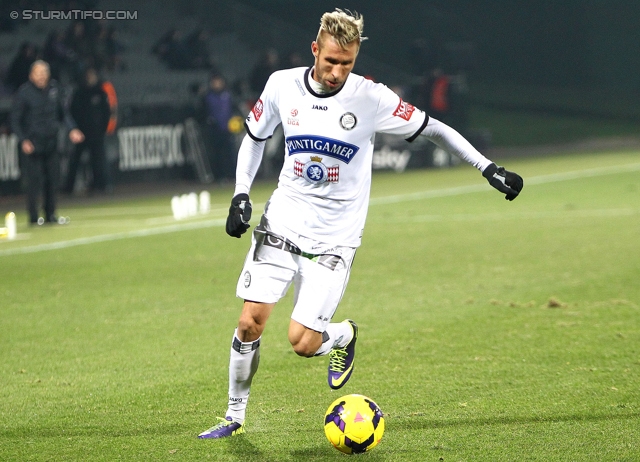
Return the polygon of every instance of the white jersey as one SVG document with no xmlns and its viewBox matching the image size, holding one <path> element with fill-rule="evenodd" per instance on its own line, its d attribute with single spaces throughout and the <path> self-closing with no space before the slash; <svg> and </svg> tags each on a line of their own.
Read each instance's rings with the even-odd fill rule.
<svg viewBox="0 0 640 462">
<path fill-rule="evenodd" d="M 333 246 L 359 247 L 366 218 L 370 191 L 375 132 L 381 132 L 407 136 L 410 140 L 418 136 L 427 124 L 429 118 L 424 112 L 405 102 L 387 87 L 351 73 L 341 89 L 329 94 L 317 94 L 308 83 L 310 68 L 296 68 L 275 72 L 269 79 L 262 94 L 249 115 L 246 124 L 249 135 L 256 140 L 264 140 L 271 136 L 279 123 L 283 125 L 285 141 L 285 158 L 278 185 L 271 198 L 265 213 L 274 231 L 285 236 L 304 248 L 306 239 Z"/>
</svg>

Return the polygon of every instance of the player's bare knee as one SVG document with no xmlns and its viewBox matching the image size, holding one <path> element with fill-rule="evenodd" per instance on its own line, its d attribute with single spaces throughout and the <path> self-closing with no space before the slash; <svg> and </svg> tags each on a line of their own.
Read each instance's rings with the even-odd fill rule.
<svg viewBox="0 0 640 462">
<path fill-rule="evenodd" d="M 318 350 L 320 346 L 315 338 L 304 337 L 296 341 L 290 341 L 293 349 L 296 354 L 303 357 L 313 357 Z"/>
<path fill-rule="evenodd" d="M 264 324 L 261 324 L 258 319 L 257 319 L 249 313 L 243 312 L 240 317 L 238 323 L 238 334 L 239 338 L 243 341 L 251 341 L 255 340 L 261 336 L 264 329 Z"/>
<path fill-rule="evenodd" d="M 294 345 L 292 345 L 294 351 L 298 356 L 307 357 L 312 357 L 318 349 L 313 349 L 307 344 L 301 342 Z"/>
</svg>

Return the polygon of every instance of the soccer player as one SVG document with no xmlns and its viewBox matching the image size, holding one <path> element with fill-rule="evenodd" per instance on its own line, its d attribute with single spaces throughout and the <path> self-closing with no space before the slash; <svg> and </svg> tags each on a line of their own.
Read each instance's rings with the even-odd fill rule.
<svg viewBox="0 0 640 462">
<path fill-rule="evenodd" d="M 476 167 L 493 186 L 512 200 L 517 197 L 523 186 L 522 177 L 497 166 L 481 154 L 456 131 L 403 100 L 387 87 L 351 73 L 363 39 L 363 19 L 360 15 L 337 10 L 323 14 L 317 38 L 311 45 L 315 65 L 273 72 L 246 121 L 247 134 L 239 148 L 236 175 L 236 186 L 226 225 L 226 233 L 238 238 L 248 229 L 252 210 L 249 192 L 262 158 L 265 142 L 282 122 L 285 136 L 285 157 L 278 183 L 252 236 L 252 242 L 237 285 L 236 295 L 245 300 L 230 350 L 228 410 L 218 424 L 200 434 L 199 438 L 223 438 L 243 433 L 246 408 L 251 384 L 259 363 L 261 335 L 275 305 L 294 283 L 294 305 L 288 332 L 289 340 L 296 354 L 306 357 L 329 355 L 328 385 L 335 390 L 344 387 L 353 372 L 358 327 L 354 321 L 331 322 L 346 287 L 355 253 L 360 244 L 368 207 L 375 132 L 404 135 L 409 142 L 423 136 Z"/>
</svg>

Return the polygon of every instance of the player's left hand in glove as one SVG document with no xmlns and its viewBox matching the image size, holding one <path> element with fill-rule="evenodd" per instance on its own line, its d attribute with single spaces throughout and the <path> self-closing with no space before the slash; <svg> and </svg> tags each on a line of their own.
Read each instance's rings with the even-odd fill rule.
<svg viewBox="0 0 640 462">
<path fill-rule="evenodd" d="M 518 174 L 506 170 L 502 167 L 497 166 L 495 163 L 491 163 L 482 173 L 482 174 L 492 186 L 501 192 L 506 194 L 505 199 L 511 201 L 517 197 L 523 187 L 523 179 Z"/>
<path fill-rule="evenodd" d="M 240 238 L 242 234 L 244 234 L 250 226 L 249 223 L 252 212 L 252 206 L 248 194 L 242 193 L 233 197 L 226 223 L 226 230 L 227 234 L 233 237 Z"/>
</svg>

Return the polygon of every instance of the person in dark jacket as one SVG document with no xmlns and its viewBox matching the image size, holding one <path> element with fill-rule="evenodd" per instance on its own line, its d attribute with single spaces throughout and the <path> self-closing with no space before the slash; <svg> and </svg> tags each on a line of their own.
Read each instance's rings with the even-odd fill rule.
<svg viewBox="0 0 640 462">
<path fill-rule="evenodd" d="M 70 157 L 68 174 L 62 191 L 69 194 L 73 193 L 80 159 L 85 150 L 89 151 L 90 161 L 93 177 L 93 181 L 89 189 L 93 191 L 106 192 L 110 187 L 108 165 L 105 150 L 105 136 L 111 113 L 107 94 L 104 90 L 96 69 L 88 68 L 85 72 L 83 81 L 73 96 L 70 106 L 70 113 L 85 137 L 83 142 L 76 145 Z"/>
<path fill-rule="evenodd" d="M 11 112 L 11 128 L 18 138 L 20 151 L 23 156 L 23 164 L 27 190 L 27 208 L 30 224 L 57 223 L 56 210 L 56 200 L 59 172 L 59 157 L 57 147 L 57 135 L 62 123 L 68 131 L 69 139 L 76 144 L 84 141 L 84 136 L 77 126 L 64 104 L 60 89 L 56 81 L 50 79 L 50 70 L 47 62 L 37 59 L 30 68 L 29 81 L 20 86 L 16 93 Z M 38 201 L 40 192 L 44 192 L 44 218 L 38 216 Z"/>
<path fill-rule="evenodd" d="M 231 93 L 227 88 L 225 78 L 220 74 L 215 73 L 210 76 L 209 88 L 204 97 L 204 105 L 206 112 L 206 131 L 209 144 L 209 155 L 215 179 L 224 182 L 234 180 L 236 160 L 234 150 L 232 134 L 229 130 L 229 121 L 233 115 L 233 101 Z"/>
</svg>

